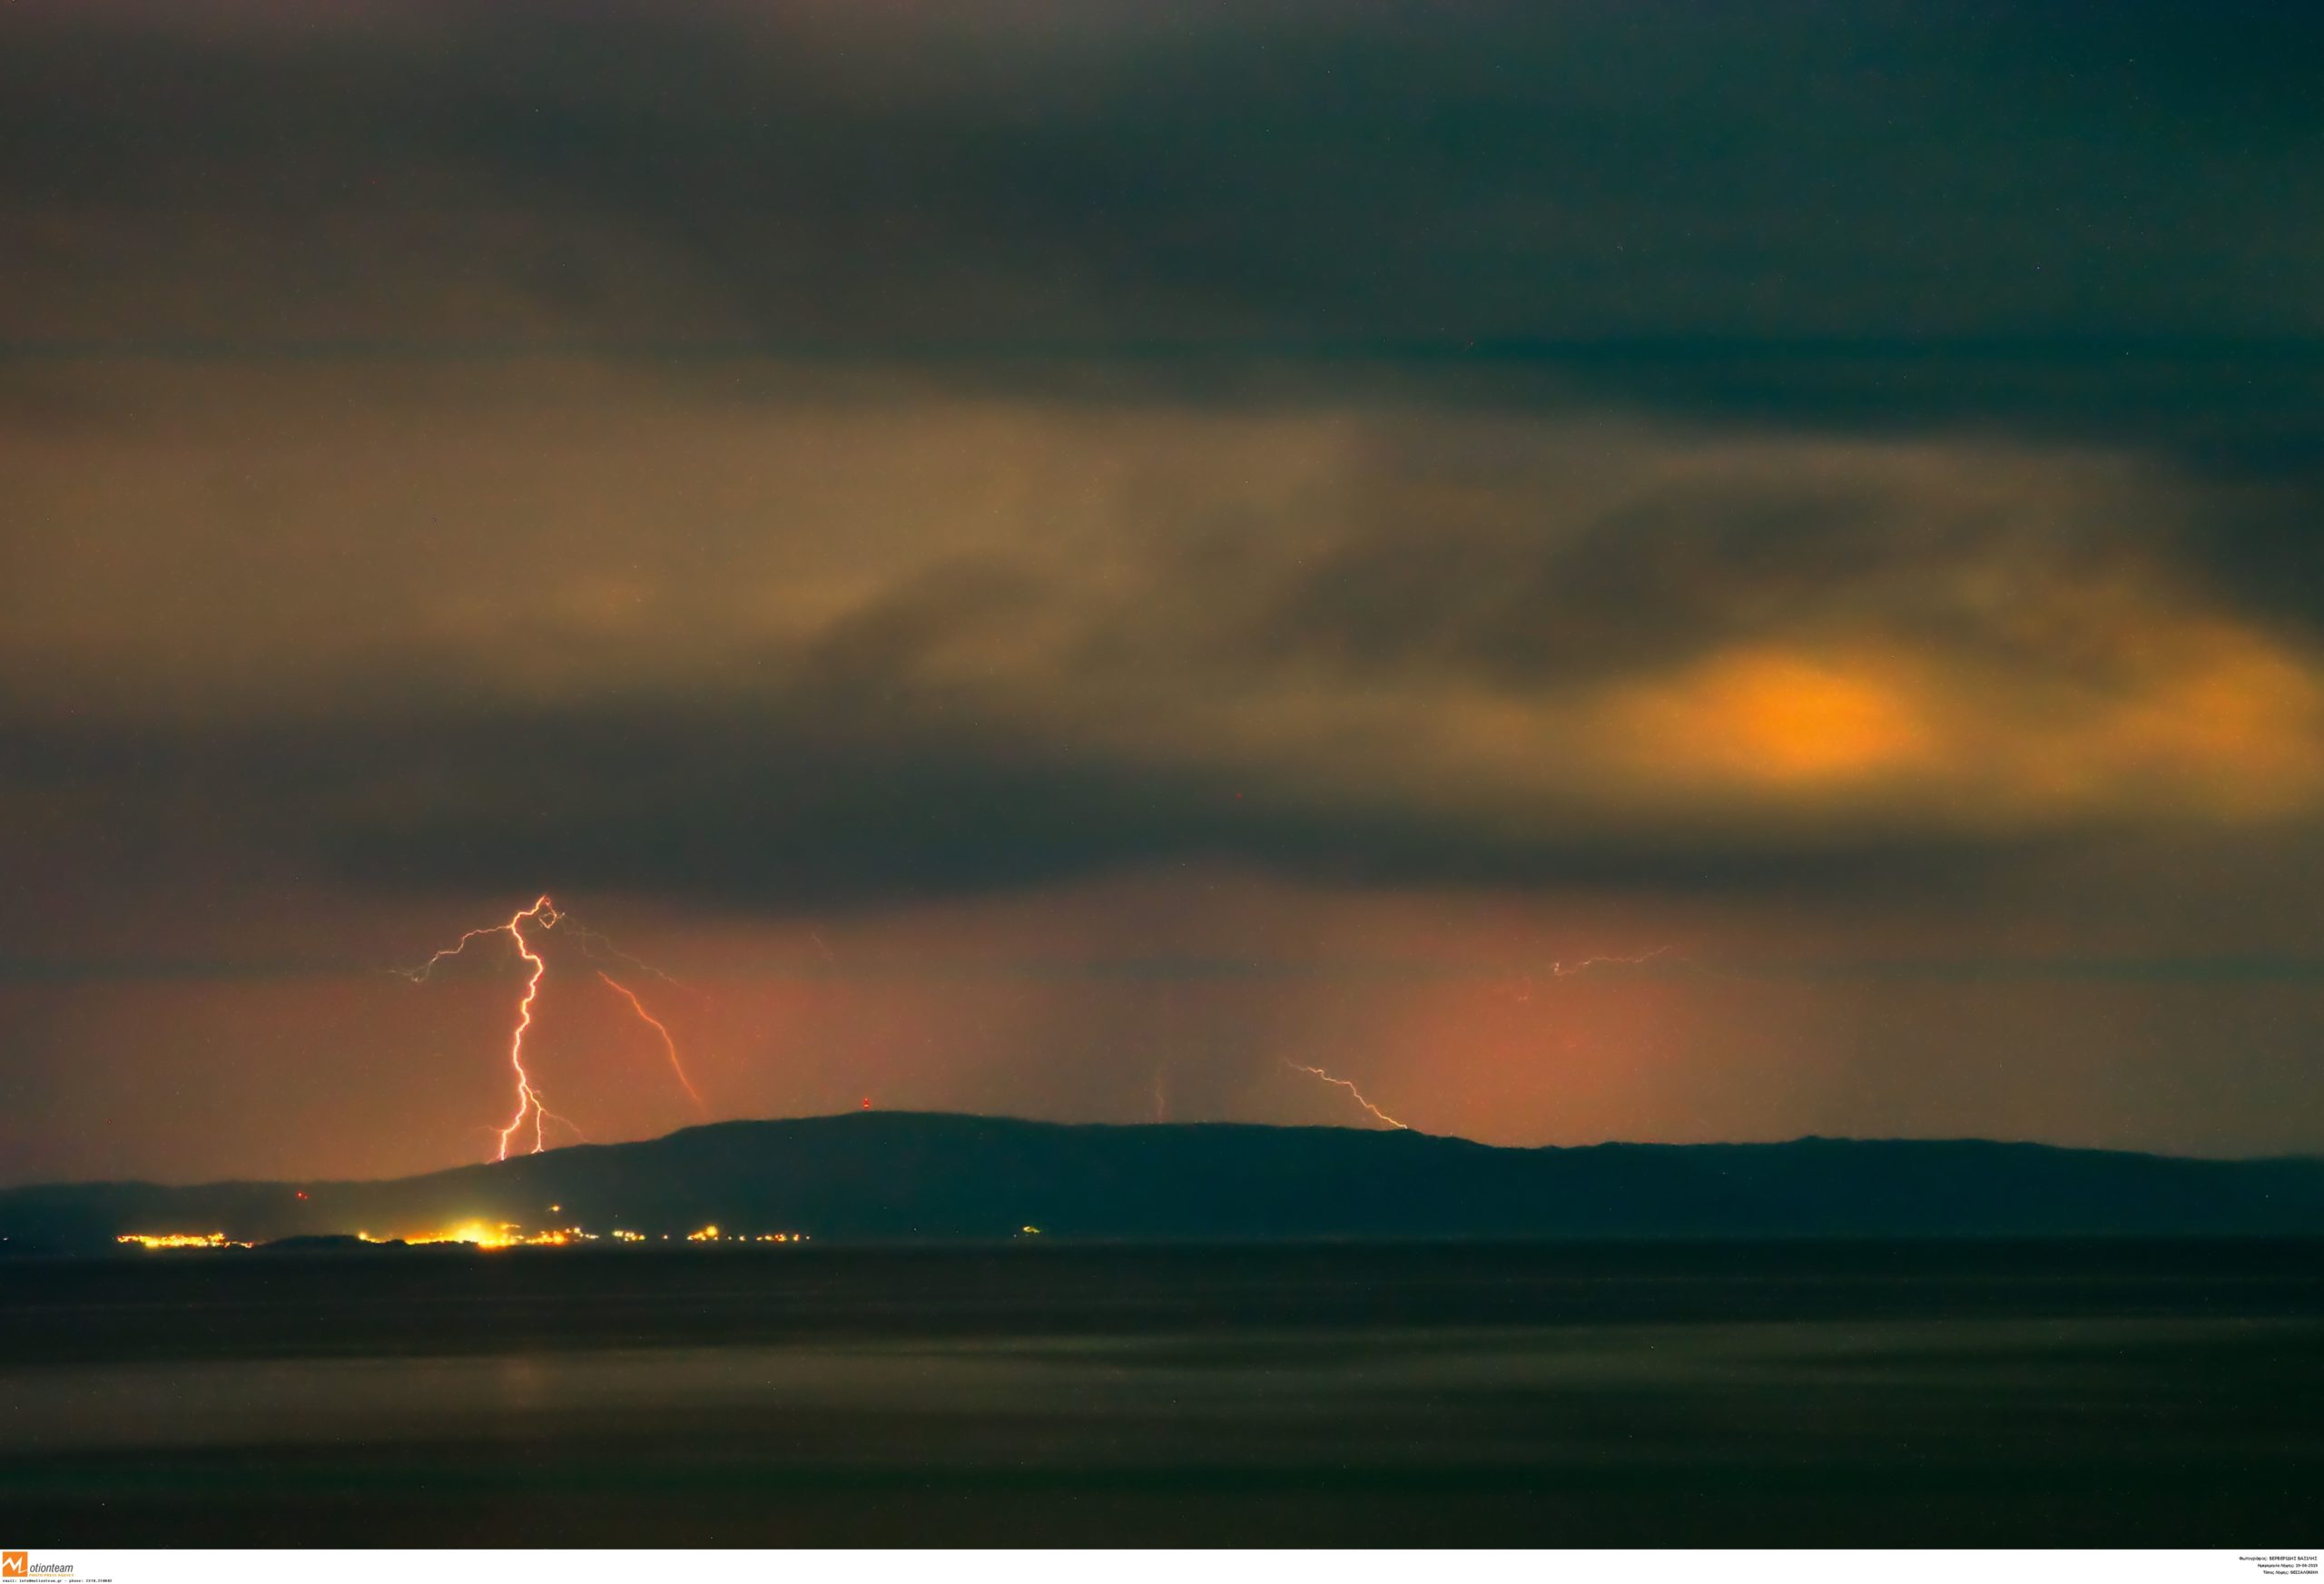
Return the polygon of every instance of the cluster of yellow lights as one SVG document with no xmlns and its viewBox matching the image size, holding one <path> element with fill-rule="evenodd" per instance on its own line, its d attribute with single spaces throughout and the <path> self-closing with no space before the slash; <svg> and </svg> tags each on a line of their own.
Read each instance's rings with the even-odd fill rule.
<svg viewBox="0 0 2324 1584">
<path fill-rule="evenodd" d="M 399 1239 L 380 1239 L 367 1232 L 358 1234 L 366 1242 L 400 1241 L 412 1245 L 465 1244 L 479 1247 L 509 1247 L 524 1240 L 515 1223 L 490 1224 L 471 1220 L 451 1229 L 409 1234 Z"/>
<path fill-rule="evenodd" d="M 649 1235 L 618 1227 L 606 1234 L 591 1233 L 577 1225 L 527 1232 L 517 1224 L 472 1221 L 449 1230 L 408 1235 L 399 1239 L 379 1238 L 367 1231 L 359 1235 L 366 1243 L 400 1241 L 412 1245 L 461 1244 L 485 1249 L 528 1246 L 560 1247 L 609 1239 L 621 1245 L 640 1244 L 652 1240 Z M 727 1234 L 714 1224 L 686 1235 L 686 1241 L 695 1243 L 734 1242 L 798 1243 L 808 1241 L 806 1233 L 788 1232 L 753 1235 Z M 669 1234 L 661 1234 L 660 1241 L 669 1241 Z"/>
<path fill-rule="evenodd" d="M 600 1235 L 575 1226 L 526 1232 L 514 1223 L 488 1224 L 475 1220 L 449 1230 L 409 1235 L 400 1240 L 410 1245 L 465 1244 L 485 1249 L 520 1246 L 561 1246 L 598 1240 Z M 385 1241 L 365 1233 L 359 1235 L 367 1242 Z"/>
<path fill-rule="evenodd" d="M 609 1238 L 621 1245 L 649 1242 L 649 1235 L 618 1227 L 605 1235 L 588 1232 L 576 1225 L 527 1232 L 515 1223 L 490 1223 L 473 1220 L 452 1228 L 383 1238 L 365 1230 L 356 1235 L 369 1244 L 400 1243 L 416 1245 L 460 1244 L 486 1249 L 527 1246 L 562 1247 Z M 228 1238 L 223 1233 L 200 1234 L 133 1234 L 118 1235 L 117 1243 L 155 1249 L 251 1248 L 254 1244 Z M 791 1244 L 809 1241 L 805 1233 L 727 1234 L 714 1224 L 684 1235 L 690 1243 L 757 1243 Z M 661 1234 L 660 1241 L 669 1241 L 669 1234 Z"/>
</svg>

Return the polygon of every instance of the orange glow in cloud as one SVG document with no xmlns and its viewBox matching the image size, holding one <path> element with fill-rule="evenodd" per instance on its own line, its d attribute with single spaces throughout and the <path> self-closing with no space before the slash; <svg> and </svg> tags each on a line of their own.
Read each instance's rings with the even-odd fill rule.
<svg viewBox="0 0 2324 1584">
<path fill-rule="evenodd" d="M 2200 635 L 2170 679 L 2112 720 L 2097 747 L 2121 775 L 2158 775 L 2177 782 L 2191 799 L 2220 816 L 2266 816 L 2294 812 L 2324 789 L 2324 693 L 2313 674 L 2283 654 L 2241 632 Z"/>
<path fill-rule="evenodd" d="M 2082 669 L 2032 670 L 1867 649 L 1839 656 L 1767 648 L 1725 651 L 1659 682 L 1617 687 L 1608 695 L 1598 723 L 1630 787 L 1649 801 L 1699 798 L 1706 792 L 1827 809 L 1849 804 L 1878 818 L 2012 822 L 2116 811 L 2236 822 L 2295 816 L 2324 797 L 2324 685 L 2313 659 L 2230 623 L 2174 620 L 2148 612 L 2137 639 Z"/>
<path fill-rule="evenodd" d="M 1675 684 L 1632 692 L 1616 704 L 1616 718 L 1640 745 L 1640 755 L 1659 769 L 1714 776 L 1778 791 L 1837 788 L 1912 767 L 1926 760 L 1935 743 L 1923 709 L 1900 683 L 1865 665 L 1845 665 L 1787 652 L 1754 650 L 1722 654 L 1689 671 Z"/>
</svg>

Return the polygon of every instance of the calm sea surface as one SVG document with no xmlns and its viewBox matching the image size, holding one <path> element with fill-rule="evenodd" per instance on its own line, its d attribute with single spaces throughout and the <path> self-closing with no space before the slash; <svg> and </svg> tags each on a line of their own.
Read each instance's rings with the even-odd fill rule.
<svg viewBox="0 0 2324 1584">
<path fill-rule="evenodd" d="M 744 1544 L 2313 1544 L 2324 1487 L 2324 1247 L 2252 1244 L 736 1251 L 731 1254 L 457 1253 L 331 1259 L 209 1254 L 0 1268 L 0 1526 L 35 1543 Z"/>
</svg>

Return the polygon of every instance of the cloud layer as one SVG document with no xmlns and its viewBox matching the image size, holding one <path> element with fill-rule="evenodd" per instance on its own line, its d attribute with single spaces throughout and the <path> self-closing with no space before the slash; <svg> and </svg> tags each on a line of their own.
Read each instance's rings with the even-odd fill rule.
<svg viewBox="0 0 2324 1584">
<path fill-rule="evenodd" d="M 1242 404 L 978 397 L 862 374 L 846 382 L 753 365 L 749 395 L 584 368 L 379 382 L 306 370 L 148 375 L 141 401 L 59 424 L 16 484 L 46 532 L 18 546 L 5 623 L 25 799 L 64 776 L 110 819 L 343 862 L 370 874 L 521 885 L 526 876 L 784 901 L 1023 882 L 1155 859 L 1237 857 L 1311 873 L 1527 884 L 1564 876 L 1721 882 L 1753 869 L 2040 841 L 2112 827 L 2259 827 L 2311 818 L 2324 792 L 2324 673 L 2306 629 L 2237 604 L 2183 554 L 2211 487 L 2141 457 L 1984 440 L 1729 434 L 1595 412 L 1441 410 L 1408 402 Z"/>
</svg>

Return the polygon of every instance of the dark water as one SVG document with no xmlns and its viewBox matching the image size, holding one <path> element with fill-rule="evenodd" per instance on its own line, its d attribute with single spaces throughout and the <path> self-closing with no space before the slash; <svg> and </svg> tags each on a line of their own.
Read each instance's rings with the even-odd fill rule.
<svg viewBox="0 0 2324 1584">
<path fill-rule="evenodd" d="M 213 1254 L 0 1267 L 0 1529 L 37 1544 L 741 1544 L 2091 1545 L 2249 1547 L 2313 1542 L 2324 1491 L 2324 1245 L 1652 1245 L 468 1253 L 299 1259 Z"/>
</svg>

